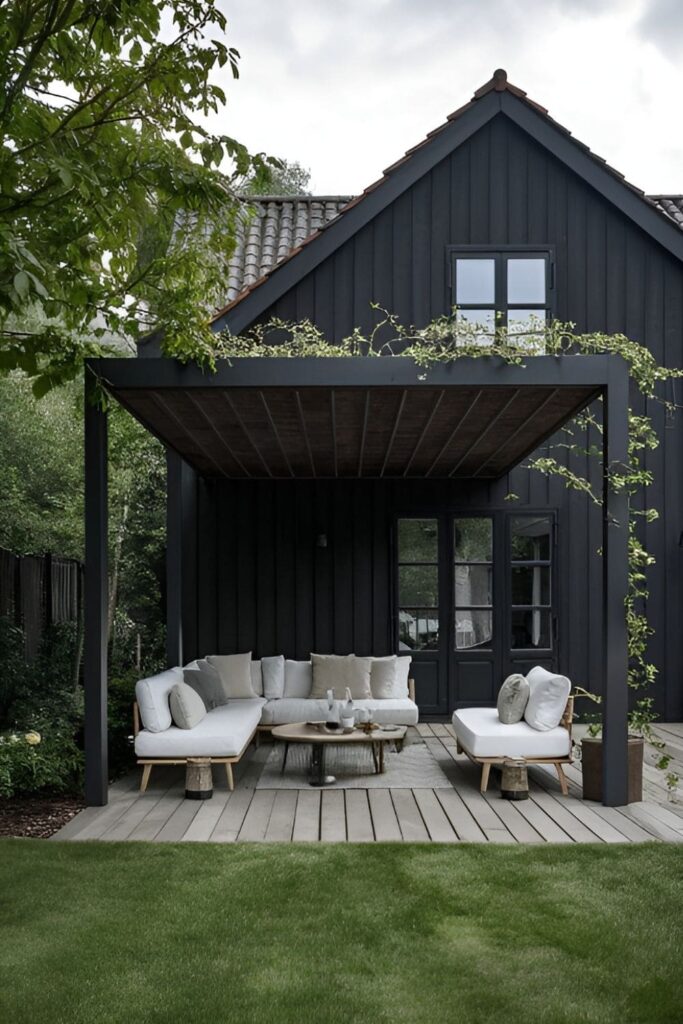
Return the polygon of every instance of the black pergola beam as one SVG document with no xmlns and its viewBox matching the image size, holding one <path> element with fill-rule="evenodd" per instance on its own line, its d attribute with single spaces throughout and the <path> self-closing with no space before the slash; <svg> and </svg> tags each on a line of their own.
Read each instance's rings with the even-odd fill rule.
<svg viewBox="0 0 683 1024">
<path fill-rule="evenodd" d="M 96 381 L 92 373 L 86 369 L 85 378 L 85 564 L 84 597 L 84 689 L 85 793 L 86 803 L 91 806 L 106 805 L 108 797 L 108 742 L 107 725 L 108 659 L 108 485 L 107 476 L 108 434 L 107 411 L 96 403 Z"/>
<path fill-rule="evenodd" d="M 597 395 L 608 382 L 610 357 L 599 355 L 565 355 L 561 356 L 532 356 L 522 365 L 510 364 L 500 357 L 460 358 L 448 363 L 441 362 L 425 367 L 406 357 L 338 357 L 322 358 L 242 357 L 219 361 L 215 371 L 203 370 L 195 364 L 183 364 L 170 359 L 92 359 L 87 364 L 104 385 L 115 390 L 213 389 L 322 388 L 359 388 L 383 386 L 399 388 L 472 387 L 592 387 Z"/>
</svg>

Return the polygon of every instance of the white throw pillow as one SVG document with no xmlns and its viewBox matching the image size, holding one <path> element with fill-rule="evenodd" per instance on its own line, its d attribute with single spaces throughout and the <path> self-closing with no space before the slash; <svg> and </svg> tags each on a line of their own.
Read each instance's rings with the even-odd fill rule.
<svg viewBox="0 0 683 1024">
<path fill-rule="evenodd" d="M 307 698 L 310 696 L 312 684 L 312 666 L 310 661 L 296 661 L 287 659 L 285 663 L 284 697 L 289 698 Z"/>
<path fill-rule="evenodd" d="M 182 681 L 174 685 L 169 696 L 169 704 L 174 724 L 181 729 L 192 729 L 202 721 L 206 715 L 207 709 L 201 697 L 192 687 Z"/>
<path fill-rule="evenodd" d="M 261 660 L 252 660 L 250 668 L 251 674 L 251 683 L 252 689 L 255 695 L 261 697 L 263 696 L 263 688 L 262 665 Z"/>
<path fill-rule="evenodd" d="M 529 685 L 529 697 L 524 713 L 524 719 L 530 727 L 540 731 L 547 731 L 555 728 L 559 725 L 567 703 L 571 688 L 571 683 L 566 676 L 552 673 L 537 665 L 527 674 L 526 678 Z"/>
<path fill-rule="evenodd" d="M 183 679 L 183 670 L 179 667 L 174 667 L 158 674 L 138 681 L 135 688 L 136 697 L 143 727 L 150 732 L 163 732 L 172 725 L 172 718 L 169 703 L 169 694 L 174 685 Z"/>
<path fill-rule="evenodd" d="M 398 659 L 396 655 L 371 659 L 371 675 L 370 682 L 373 699 L 389 699 L 394 698 L 397 681 L 397 665 Z"/>
<path fill-rule="evenodd" d="M 284 695 L 285 681 L 285 660 L 283 655 L 277 656 L 264 657 L 261 662 L 263 681 L 263 695 L 267 700 L 276 699 L 281 699 Z"/>
<path fill-rule="evenodd" d="M 405 699 L 409 697 L 409 689 L 408 684 L 410 669 L 412 658 L 409 656 L 397 656 L 395 687 L 393 695 L 394 699 Z"/>
<path fill-rule="evenodd" d="M 251 651 L 243 654 L 227 655 L 209 655 L 206 660 L 218 671 L 227 699 L 247 699 L 255 696 L 251 683 Z"/>
<path fill-rule="evenodd" d="M 322 699 L 326 697 L 328 690 L 333 689 L 336 699 L 340 700 L 344 698 L 347 689 L 350 690 L 352 699 L 358 700 L 373 699 L 370 683 L 371 659 L 350 655 L 346 656 L 311 654 L 313 681 L 310 696 L 314 699 Z"/>
</svg>

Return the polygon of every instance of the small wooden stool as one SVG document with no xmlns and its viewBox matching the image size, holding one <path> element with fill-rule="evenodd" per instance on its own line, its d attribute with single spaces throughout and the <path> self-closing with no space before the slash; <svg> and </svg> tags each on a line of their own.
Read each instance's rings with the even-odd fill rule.
<svg viewBox="0 0 683 1024">
<path fill-rule="evenodd" d="M 529 798 L 527 765 L 524 759 L 509 759 L 504 761 L 501 782 L 501 796 L 506 799 L 513 800 L 523 800 Z"/>
<path fill-rule="evenodd" d="M 203 800 L 211 798 L 213 794 L 213 788 L 211 762 L 209 758 L 188 758 L 186 764 L 185 799 Z"/>
</svg>

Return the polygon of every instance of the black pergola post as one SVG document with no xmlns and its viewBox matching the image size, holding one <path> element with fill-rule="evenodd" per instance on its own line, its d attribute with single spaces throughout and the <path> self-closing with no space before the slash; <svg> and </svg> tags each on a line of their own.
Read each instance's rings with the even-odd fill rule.
<svg viewBox="0 0 683 1024">
<path fill-rule="evenodd" d="M 620 806 L 628 803 L 628 689 L 627 684 L 628 662 L 626 613 L 625 607 L 628 587 L 628 496 L 623 492 L 614 491 L 609 481 L 611 471 L 618 471 L 626 464 L 628 456 L 628 420 L 629 380 L 626 364 L 615 358 L 610 361 L 608 384 L 603 393 L 603 618 L 604 690 L 602 710 L 603 748 L 603 805 Z"/>
<path fill-rule="evenodd" d="M 84 601 L 85 791 L 86 803 L 91 806 L 106 805 L 108 796 L 107 677 L 108 617 L 108 560 L 107 411 L 94 403 L 96 380 L 90 369 L 85 372 L 85 570 Z"/>
<path fill-rule="evenodd" d="M 182 481 L 183 461 L 172 449 L 167 449 L 167 517 L 166 562 L 166 653 L 168 667 L 183 664 L 182 605 L 182 552 L 183 530 Z"/>
</svg>

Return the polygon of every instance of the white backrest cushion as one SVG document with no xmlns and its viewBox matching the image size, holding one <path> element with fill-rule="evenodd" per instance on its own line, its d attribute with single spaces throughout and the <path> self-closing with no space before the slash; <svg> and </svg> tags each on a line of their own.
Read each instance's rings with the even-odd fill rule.
<svg viewBox="0 0 683 1024">
<path fill-rule="evenodd" d="M 277 699 L 284 697 L 285 681 L 285 660 L 283 655 L 264 657 L 261 663 L 262 667 L 263 685 L 262 695 L 268 700 Z"/>
<path fill-rule="evenodd" d="M 392 656 L 371 658 L 371 672 L 370 683 L 373 699 L 392 699 L 395 694 L 397 671 L 397 655 Z"/>
<path fill-rule="evenodd" d="M 404 699 L 409 697 L 409 692 L 408 683 L 411 664 L 412 660 L 411 656 L 397 656 L 395 683 L 393 697 L 396 699 Z"/>
<path fill-rule="evenodd" d="M 169 694 L 175 684 L 183 681 L 183 670 L 179 667 L 174 667 L 158 674 L 138 681 L 135 688 L 136 697 L 143 727 L 150 732 L 162 732 L 171 727 L 172 719 L 169 703 Z"/>
<path fill-rule="evenodd" d="M 565 676 L 552 673 L 540 666 L 536 666 L 527 674 L 526 678 L 529 685 L 529 697 L 524 713 L 524 719 L 529 726 L 540 731 L 545 731 L 556 728 L 560 722 L 567 703 L 571 688 L 570 680 Z"/>
<path fill-rule="evenodd" d="M 252 660 L 250 668 L 251 670 L 251 684 L 253 692 L 257 696 L 264 696 L 262 668 L 262 662 L 259 660 Z"/>
<path fill-rule="evenodd" d="M 251 651 L 242 654 L 222 655 L 208 655 L 206 661 L 219 672 L 225 695 L 226 701 L 234 699 L 251 699 L 255 696 L 251 682 Z"/>
<path fill-rule="evenodd" d="M 296 661 L 287 659 L 285 663 L 284 697 L 309 698 L 312 686 L 312 665 L 310 661 Z"/>
</svg>

